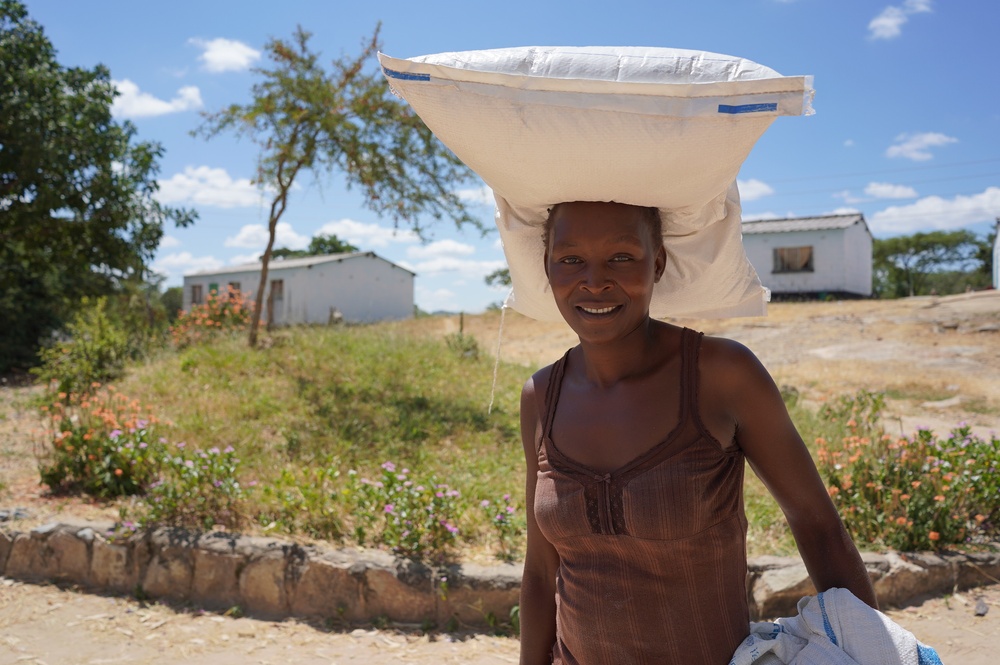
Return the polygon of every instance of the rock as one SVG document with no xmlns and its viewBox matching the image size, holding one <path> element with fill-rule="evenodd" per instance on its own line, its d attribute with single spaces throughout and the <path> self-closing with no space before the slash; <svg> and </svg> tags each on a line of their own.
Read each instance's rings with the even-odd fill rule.
<svg viewBox="0 0 1000 665">
<path fill-rule="evenodd" d="M 96 536 L 92 545 L 90 576 L 91 583 L 101 588 L 119 592 L 132 592 L 138 584 L 140 578 L 134 557 L 130 557 L 130 551 L 129 543 L 112 542 L 100 536 Z"/>
<path fill-rule="evenodd" d="M 974 609 L 975 616 L 985 616 L 989 609 L 987 605 L 982 598 L 979 598 Z"/>
</svg>

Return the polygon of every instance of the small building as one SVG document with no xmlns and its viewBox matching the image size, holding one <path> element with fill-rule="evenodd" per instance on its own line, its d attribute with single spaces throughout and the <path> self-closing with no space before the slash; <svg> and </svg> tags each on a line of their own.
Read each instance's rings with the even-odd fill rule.
<svg viewBox="0 0 1000 665">
<path fill-rule="evenodd" d="M 873 240 L 862 213 L 743 222 L 742 226 L 743 240 L 747 256 L 765 286 L 777 297 L 821 297 L 827 295 L 857 297 L 870 297 L 873 292 L 872 276 L 873 268 Z"/>
<path fill-rule="evenodd" d="M 348 253 L 273 260 L 269 261 L 267 290 L 264 295 L 263 320 L 272 324 L 326 324 L 341 320 L 348 322 L 371 322 L 412 317 L 414 310 L 414 273 L 371 252 Z M 262 266 L 259 262 L 185 274 L 183 290 L 183 308 L 188 311 L 193 305 L 203 303 L 212 291 L 223 293 L 230 287 L 242 292 L 252 299 L 259 285 Z"/>
</svg>

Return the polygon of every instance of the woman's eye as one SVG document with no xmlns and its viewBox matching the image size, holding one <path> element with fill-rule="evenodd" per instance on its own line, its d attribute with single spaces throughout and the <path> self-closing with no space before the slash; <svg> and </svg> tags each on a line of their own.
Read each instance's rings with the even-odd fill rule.
<svg viewBox="0 0 1000 665">
<path fill-rule="evenodd" d="M 633 257 L 626 255 L 617 255 L 611 259 L 612 261 L 619 262 L 631 261 Z"/>
<path fill-rule="evenodd" d="M 558 262 L 565 264 L 576 264 L 582 261 L 577 257 L 564 257 Z"/>
</svg>

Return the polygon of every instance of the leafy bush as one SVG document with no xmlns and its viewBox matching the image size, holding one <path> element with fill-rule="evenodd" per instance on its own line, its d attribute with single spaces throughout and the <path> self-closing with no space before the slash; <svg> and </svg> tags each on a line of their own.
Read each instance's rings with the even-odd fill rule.
<svg viewBox="0 0 1000 665">
<path fill-rule="evenodd" d="M 948 545 L 973 544 L 990 539 L 1000 533 L 1000 441 L 994 435 L 989 442 L 972 435 L 968 426 L 959 426 L 946 438 L 940 439 L 928 430 L 920 430 L 912 437 L 898 438 L 885 434 L 875 426 L 882 399 L 863 391 L 852 402 L 846 399 L 828 413 L 841 417 L 850 416 L 844 423 L 847 433 L 838 441 L 830 442 L 823 438 L 817 439 L 818 466 L 849 531 L 859 543 L 905 550 L 935 549 Z"/>
<path fill-rule="evenodd" d="M 73 395 L 86 394 L 94 383 L 102 383 L 120 377 L 128 360 L 140 354 L 139 346 L 131 341 L 127 332 L 115 319 L 110 311 L 107 298 L 102 297 L 92 301 L 84 299 L 80 309 L 66 328 L 67 340 L 56 342 L 39 352 L 41 365 L 31 370 L 42 382 L 51 386 L 55 391 Z"/>
<path fill-rule="evenodd" d="M 162 450 L 161 465 L 162 476 L 152 484 L 141 508 L 140 522 L 145 525 L 151 524 L 200 529 L 210 529 L 217 525 L 233 530 L 245 525 L 248 520 L 246 505 L 247 493 L 238 480 L 239 459 L 231 446 L 220 451 L 216 446 L 205 451 L 188 447 L 182 442 Z"/>
<path fill-rule="evenodd" d="M 504 494 L 500 499 L 492 502 L 486 498 L 480 502 L 480 506 L 497 537 L 498 549 L 498 557 L 505 561 L 512 561 L 516 558 L 515 549 L 519 536 L 525 531 L 524 517 L 518 515 L 515 507 L 511 502 L 511 494 Z"/>
<path fill-rule="evenodd" d="M 176 319 L 175 325 L 170 328 L 170 334 L 174 345 L 180 348 L 205 341 L 219 334 L 245 330 L 251 321 L 255 304 L 240 290 L 227 286 L 226 291 L 222 293 L 212 290 L 208 295 L 205 303 L 194 305 L 190 310 L 181 312 Z"/>
<path fill-rule="evenodd" d="M 394 462 L 388 461 L 381 465 L 381 477 L 374 481 L 360 476 L 353 470 L 348 473 L 348 484 L 343 493 L 353 507 L 354 535 L 360 545 L 370 542 L 384 546 L 401 555 L 443 560 L 457 539 L 458 529 L 455 524 L 461 509 L 459 502 L 460 492 L 430 478 L 422 482 L 411 479 L 409 469 L 401 469 L 398 474 Z"/>
<path fill-rule="evenodd" d="M 41 407 L 47 419 L 42 450 L 39 455 L 39 469 L 42 482 L 54 490 L 65 491 L 78 490 L 102 498 L 139 494 L 156 478 L 159 453 L 164 443 L 154 434 L 158 423 L 136 402 L 108 387 L 104 388 L 95 383 L 88 387 L 95 392 L 91 395 L 59 393 L 55 402 Z"/>
</svg>

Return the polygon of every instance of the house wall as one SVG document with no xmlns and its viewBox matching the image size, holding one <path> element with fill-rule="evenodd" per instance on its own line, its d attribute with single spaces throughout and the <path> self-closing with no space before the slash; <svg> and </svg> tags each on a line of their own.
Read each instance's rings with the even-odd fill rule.
<svg viewBox="0 0 1000 665">
<path fill-rule="evenodd" d="M 844 291 L 866 296 L 872 293 L 871 275 L 872 242 L 870 236 L 861 224 L 856 224 L 846 229 L 837 229 L 746 234 L 743 239 L 748 258 L 760 277 L 763 284 L 775 294 L 808 293 L 831 291 Z M 774 248 L 780 248 L 813 246 L 813 272 L 774 273 Z"/>
<path fill-rule="evenodd" d="M 278 260 L 269 265 L 267 290 L 265 294 L 265 319 L 271 286 L 275 280 L 283 280 L 283 297 L 273 300 L 273 321 L 277 324 L 317 323 L 325 324 L 330 321 L 332 308 L 336 308 L 347 322 L 368 322 L 412 317 L 414 302 L 413 274 L 378 257 L 361 255 L 340 261 L 333 261 L 304 266 L 282 268 Z M 192 285 L 202 284 L 203 297 L 207 295 L 212 284 L 224 291 L 229 282 L 239 282 L 242 292 L 252 294 L 259 287 L 260 271 L 243 271 L 223 274 L 184 276 L 184 310 L 191 307 Z"/>
</svg>

